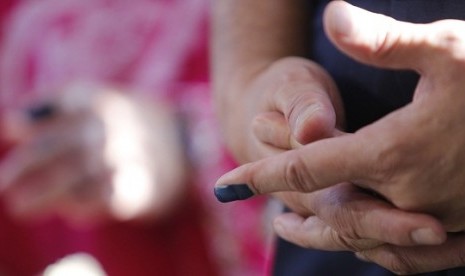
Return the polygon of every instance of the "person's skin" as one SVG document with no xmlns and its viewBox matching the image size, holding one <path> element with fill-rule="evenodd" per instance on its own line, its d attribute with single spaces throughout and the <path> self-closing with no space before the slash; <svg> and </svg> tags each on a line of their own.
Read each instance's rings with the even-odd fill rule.
<svg viewBox="0 0 465 276">
<path fill-rule="evenodd" d="M 51 215 L 57 215 L 76 226 L 86 226 L 103 223 L 109 220 L 118 220 L 144 222 L 152 222 L 166 217 L 179 203 L 186 190 L 185 185 L 188 170 L 174 114 L 165 105 L 152 103 L 124 93 L 96 85 L 79 85 L 70 86 L 46 98 L 34 99 L 22 106 L 9 111 L 4 119 L 2 132 L 8 140 L 14 142 L 14 147 L 0 162 L 0 195 L 8 210 L 12 216 L 26 222 L 38 220 Z"/>
<path fill-rule="evenodd" d="M 288 46 L 296 41 L 284 35 L 287 29 L 298 30 L 301 7 L 294 1 L 274 1 L 272 6 L 266 1 L 253 1 L 254 8 L 243 1 L 224 1 L 215 2 L 216 17 L 213 44 L 213 64 L 216 93 L 229 145 L 240 161 L 244 163 L 272 156 L 243 166 L 218 179 L 217 189 L 244 183 L 256 194 L 266 194 L 281 191 L 305 192 L 287 194 L 283 200 L 299 214 L 285 214 L 275 221 L 276 231 L 284 238 L 306 247 L 334 250 L 354 250 L 360 257 L 370 260 L 398 273 L 409 273 L 431 271 L 464 265 L 464 237 L 460 234 L 450 234 L 446 242 L 437 246 L 402 247 L 393 245 L 413 245 L 414 229 L 428 229 L 419 231 L 423 244 L 441 244 L 444 238 L 441 228 L 431 216 L 407 213 L 401 210 L 426 212 L 438 217 L 447 231 L 462 231 L 465 227 L 464 189 L 465 173 L 461 168 L 465 162 L 465 130 L 461 123 L 465 102 L 461 92 L 464 67 L 463 22 L 450 20 L 426 25 L 417 25 L 402 23 L 353 8 L 341 1 L 332 2 L 325 14 L 325 26 L 332 41 L 347 54 L 360 61 L 382 67 L 418 70 L 422 77 L 412 103 L 354 134 L 344 134 L 336 130 L 336 121 L 341 121 L 337 95 L 328 83 L 328 78 L 318 66 L 308 61 L 283 59 L 287 56 L 302 54 Z M 383 196 L 386 201 L 362 192 L 358 187 L 368 188 Z M 377 247 L 380 242 L 359 242 L 361 237 L 391 243 Z M 297 144 L 292 137 L 305 146 L 283 153 L 278 153 Z M 304 111 L 312 108 L 312 103 L 318 106 L 317 112 L 309 114 Z M 343 28 L 337 28 L 336 19 L 341 20 Z M 317 138 L 336 137 L 313 142 Z M 391 212 L 399 213 L 394 217 Z"/>
</svg>

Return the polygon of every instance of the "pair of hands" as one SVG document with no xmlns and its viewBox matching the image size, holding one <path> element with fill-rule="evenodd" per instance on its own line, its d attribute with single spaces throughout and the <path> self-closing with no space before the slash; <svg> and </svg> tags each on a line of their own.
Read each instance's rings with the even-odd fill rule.
<svg viewBox="0 0 465 276">
<path fill-rule="evenodd" d="M 242 89 L 247 89 L 248 112 L 242 118 L 251 121 L 253 130 L 242 147 L 247 154 L 243 160 L 260 160 L 242 166 L 226 174 L 217 181 L 217 189 L 244 183 L 255 194 L 276 193 L 296 212 L 279 216 L 274 222 L 275 231 L 282 237 L 305 247 L 329 250 L 354 250 L 360 258 L 375 262 L 397 273 L 413 273 L 431 271 L 464 265 L 465 237 L 461 232 L 465 229 L 465 169 L 465 129 L 462 125 L 465 103 L 463 74 L 465 70 L 465 22 L 449 20 L 423 25 L 400 22 L 353 7 L 342 1 L 330 2 L 325 14 L 325 26 L 328 36 L 339 49 L 356 60 L 383 68 L 416 70 L 421 76 L 412 103 L 367 126 L 352 134 L 342 132 L 343 113 L 335 86 L 325 72 L 312 62 L 296 58 L 287 58 L 276 62 L 257 73 Z M 367 193 L 368 189 L 383 197 Z"/>
<path fill-rule="evenodd" d="M 174 114 L 164 105 L 153 104 L 115 90 L 94 85 L 79 84 L 68 87 L 49 97 L 39 99 L 9 112 L 4 122 L 6 138 L 14 143 L 13 148 L 0 163 L 0 186 L 1 194 L 6 206 L 14 217 L 25 220 L 34 220 L 54 214 L 62 217 L 70 223 L 79 226 L 98 224 L 109 219 L 126 220 L 151 221 L 167 216 L 178 203 L 185 190 L 184 185 L 187 172 L 183 151 Z M 27 117 L 26 110 L 34 105 Z"/>
</svg>

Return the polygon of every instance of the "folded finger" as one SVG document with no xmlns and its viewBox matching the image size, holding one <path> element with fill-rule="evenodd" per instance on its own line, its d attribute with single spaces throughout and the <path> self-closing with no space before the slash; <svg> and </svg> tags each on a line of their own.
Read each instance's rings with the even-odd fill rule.
<svg viewBox="0 0 465 276">
<path fill-rule="evenodd" d="M 306 248 L 333 251 L 356 251 L 373 248 L 382 244 L 382 242 L 366 239 L 352 239 L 341 235 L 316 216 L 311 216 L 307 218 L 304 218 L 294 213 L 287 213 L 277 217 L 274 221 L 273 225 L 276 232 L 280 237 L 290 242 Z"/>
<path fill-rule="evenodd" d="M 354 239 L 358 239 L 363 238 L 376 240 L 402 246 L 425 245 L 435 245 L 443 243 L 446 238 L 446 234 L 440 222 L 431 216 L 424 214 L 407 212 L 396 208 L 392 205 L 372 193 L 348 183 L 343 183 L 311 194 L 311 198 L 306 201 L 310 209 L 322 220 L 329 225 L 342 236 Z"/>
<path fill-rule="evenodd" d="M 432 246 L 401 247 L 390 245 L 385 245 L 372 249 L 359 252 L 357 256 L 362 259 L 376 263 L 400 275 L 406 275 L 422 273 L 447 269 L 464 266 L 465 262 L 463 257 L 465 254 L 465 234 L 450 234 L 447 240 L 443 245 Z"/>
</svg>

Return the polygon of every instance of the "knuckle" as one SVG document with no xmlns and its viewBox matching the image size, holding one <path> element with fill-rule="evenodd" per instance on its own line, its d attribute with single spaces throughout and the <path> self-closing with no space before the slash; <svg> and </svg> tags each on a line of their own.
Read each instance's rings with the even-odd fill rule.
<svg viewBox="0 0 465 276">
<path fill-rule="evenodd" d="M 278 135 L 280 131 L 275 129 L 274 125 L 271 125 L 270 120 L 263 114 L 259 114 L 252 119 L 251 126 L 251 130 L 253 134 L 259 143 L 264 143 L 269 144 L 275 146 L 279 146 L 283 147 L 282 139 Z"/>
<path fill-rule="evenodd" d="M 316 215 L 326 222 L 340 235 L 346 238 L 353 239 L 362 239 L 361 223 L 363 214 L 363 210 L 360 210 L 350 203 L 346 197 L 347 195 L 346 190 L 341 191 L 335 188 L 314 193 L 312 193 L 318 195 L 312 199 L 312 209 Z"/>
<path fill-rule="evenodd" d="M 302 158 L 298 155 L 294 154 L 292 158 L 287 163 L 285 167 L 284 176 L 284 181 L 287 186 L 293 191 L 304 192 L 309 192 L 312 190 L 314 190 L 312 186 L 317 186 L 317 183 L 311 172 L 306 167 Z"/>
<path fill-rule="evenodd" d="M 281 59 L 273 64 L 270 69 L 274 71 L 275 70 L 280 73 L 281 78 L 279 79 L 282 81 L 294 81 L 308 78 L 309 72 L 307 66 L 308 62 L 301 58 L 295 57 L 287 57 Z"/>
<path fill-rule="evenodd" d="M 369 57 L 373 62 L 378 63 L 378 62 L 382 63 L 386 60 L 389 60 L 392 55 L 395 54 L 396 45 L 398 45 L 400 40 L 400 33 L 396 31 L 392 31 L 394 26 L 392 26 L 395 22 L 394 20 L 386 19 L 386 23 L 384 24 L 385 28 L 386 28 L 384 32 L 378 32 L 375 42 L 376 42 L 373 47 Z"/>
<path fill-rule="evenodd" d="M 386 247 L 386 255 L 384 259 L 384 264 L 380 264 L 389 270 L 399 275 L 407 275 L 417 273 L 418 271 L 413 261 L 407 256 L 400 251 L 392 247 Z"/>
<path fill-rule="evenodd" d="M 382 143 L 375 143 L 372 149 L 369 150 L 371 156 L 369 162 L 374 165 L 368 167 L 372 170 L 367 173 L 373 178 L 370 180 L 376 181 L 381 183 L 385 183 L 391 181 L 393 177 L 397 175 L 399 168 L 403 167 L 403 163 L 405 162 L 405 148 L 409 146 L 403 141 L 402 137 L 396 137 L 399 135 L 391 134 L 393 135 L 386 136 Z"/>
<path fill-rule="evenodd" d="M 335 231 L 333 231 L 331 235 L 332 235 L 332 239 L 335 243 L 339 245 L 339 247 L 344 249 L 345 250 L 355 251 L 354 252 L 361 250 L 358 244 L 356 239 L 353 239 L 342 236 Z"/>
<path fill-rule="evenodd" d="M 364 250 L 368 250 L 376 247 L 380 245 L 382 243 L 380 242 L 375 240 L 367 239 L 355 239 L 346 237 L 339 234 L 335 231 L 333 231 L 332 234 L 332 239 L 334 242 L 338 247 L 338 249 L 347 250 L 354 252 L 359 252 Z"/>
<path fill-rule="evenodd" d="M 460 61 L 465 63 L 465 55 L 463 54 L 465 49 L 465 38 L 463 34 L 465 28 L 461 27 L 456 27 L 458 26 L 454 20 L 445 20 L 440 23 L 440 30 L 442 31 L 436 33 L 432 40 L 435 45 L 437 46 L 436 50 L 441 54 L 447 54 L 444 56 L 451 56 L 452 60 Z"/>
<path fill-rule="evenodd" d="M 330 221 L 332 221 L 332 225 L 336 231 L 337 230 L 342 236 L 352 239 L 358 239 L 362 238 L 359 233 L 358 228 L 359 230 L 359 221 L 354 213 L 350 210 L 348 210 L 346 206 L 342 202 L 338 202 L 334 205 L 334 212 L 331 214 Z"/>
<path fill-rule="evenodd" d="M 319 66 L 312 62 L 303 58 L 297 57 L 285 57 L 275 62 L 270 68 L 270 73 L 276 76 L 275 80 L 279 84 L 278 87 L 287 87 L 290 85 L 296 85 L 304 83 L 308 84 L 313 83 L 315 87 L 319 87 L 316 80 L 321 81 L 321 80 L 328 81 L 329 77 Z M 287 92 L 282 90 L 281 92 Z"/>
<path fill-rule="evenodd" d="M 391 171 L 399 159 L 397 146 L 392 143 L 386 143 L 377 151 L 375 152 L 374 159 L 375 164 L 378 164 L 375 167 L 377 170 L 375 175 L 379 175 L 384 181 Z"/>
<path fill-rule="evenodd" d="M 343 236 L 352 239 L 360 239 L 362 238 L 360 234 L 358 232 L 358 227 L 356 227 L 350 222 L 354 221 L 346 218 L 348 217 L 342 218 L 342 217 L 339 219 L 336 220 L 338 221 L 342 221 L 342 223 L 338 223 L 338 225 L 334 228 L 338 229 L 339 233 Z"/>
<path fill-rule="evenodd" d="M 461 35 L 457 32 L 456 28 L 448 28 L 446 23 L 445 25 L 441 32 L 437 33 L 436 36 L 436 41 L 438 41 L 438 45 L 440 49 L 449 49 L 454 48 L 457 44 L 461 44 L 462 42 Z"/>
<path fill-rule="evenodd" d="M 401 133 L 392 133 L 386 136 L 382 143 L 376 143 L 376 148 L 370 150 L 371 154 L 370 163 L 374 164 L 370 168 L 368 174 L 372 183 L 378 186 L 370 187 L 387 197 L 389 201 L 389 195 L 402 195 L 395 198 L 395 205 L 400 208 L 409 210 L 423 201 L 419 192 L 412 189 L 413 183 L 421 183 L 424 179 L 417 169 L 418 164 L 418 160 L 427 160 L 424 157 L 424 148 L 428 146 L 418 139 L 412 139 L 411 134 L 407 132 Z"/>
<path fill-rule="evenodd" d="M 458 250 L 456 257 L 456 262 L 458 262 L 454 265 L 459 266 L 464 266 L 465 264 L 465 249 L 462 249 Z"/>
<path fill-rule="evenodd" d="M 305 238 L 293 236 L 289 240 L 298 245 L 304 248 L 311 249 L 318 249 L 319 247 L 317 243 L 312 239 L 308 238 Z"/>
</svg>

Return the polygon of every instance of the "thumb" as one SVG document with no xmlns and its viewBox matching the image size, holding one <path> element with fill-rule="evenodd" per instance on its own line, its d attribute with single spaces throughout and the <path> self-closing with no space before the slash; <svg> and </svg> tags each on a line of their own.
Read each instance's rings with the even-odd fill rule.
<svg viewBox="0 0 465 276">
<path fill-rule="evenodd" d="M 356 7 L 349 4 L 344 1 L 332 1 L 326 8 L 324 16 L 324 24 L 326 33 L 332 42 L 343 52 L 360 62 L 385 68 L 398 69 L 413 69 L 417 71 L 422 72 L 429 69 L 428 63 L 434 60 L 433 55 L 438 52 L 438 47 L 434 47 L 433 43 L 438 43 L 436 39 L 431 39 L 435 34 L 433 24 L 415 24 L 398 21 L 392 18 L 380 14 L 376 14 Z"/>
</svg>

